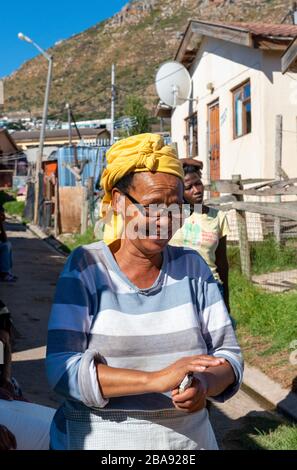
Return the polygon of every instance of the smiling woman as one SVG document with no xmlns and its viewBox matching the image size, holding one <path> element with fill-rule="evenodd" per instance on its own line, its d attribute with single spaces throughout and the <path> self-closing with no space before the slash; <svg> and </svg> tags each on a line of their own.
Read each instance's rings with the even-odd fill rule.
<svg viewBox="0 0 297 470">
<path fill-rule="evenodd" d="M 47 359 L 48 376 L 51 386 L 67 399 L 54 418 L 51 433 L 51 448 L 56 449 L 158 449 L 179 450 L 218 449 L 208 417 L 206 398 L 222 401 L 236 393 L 242 380 L 242 358 L 227 311 L 208 266 L 195 251 L 167 245 L 172 232 L 163 236 L 163 223 L 172 230 L 173 222 L 170 207 L 176 204 L 180 219 L 183 194 L 183 174 L 182 167 L 173 149 L 164 145 L 162 137 L 151 134 L 143 134 L 120 141 L 111 148 L 107 156 L 108 165 L 102 179 L 105 195 L 103 213 L 112 212 L 111 222 L 120 215 L 123 223 L 122 237 L 110 240 L 108 244 L 102 241 L 75 250 L 70 257 L 59 280 L 49 323 Z M 182 392 L 179 387 L 187 374 L 193 375 L 193 382 Z M 156 235 L 152 238 L 146 229 L 152 219 L 157 228 Z M 127 228 L 134 219 L 137 235 L 130 238 Z M 151 213 L 150 204 L 159 206 Z"/>
</svg>

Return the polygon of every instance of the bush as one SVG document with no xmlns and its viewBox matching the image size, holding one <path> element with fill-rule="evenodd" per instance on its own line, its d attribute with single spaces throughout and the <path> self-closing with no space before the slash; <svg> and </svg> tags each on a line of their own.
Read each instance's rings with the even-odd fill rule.
<svg viewBox="0 0 297 470">
<path fill-rule="evenodd" d="M 16 199 L 16 192 L 11 190 L 12 191 L 8 191 L 9 190 L 5 191 L 0 191 L 0 204 L 3 205 L 7 202 L 10 201 L 15 201 Z"/>
<path fill-rule="evenodd" d="M 80 246 L 85 245 L 92 243 L 96 241 L 94 234 L 94 227 L 90 226 L 84 234 L 75 234 L 70 238 L 72 239 L 66 240 L 64 241 L 64 245 L 71 251 Z"/>
<path fill-rule="evenodd" d="M 25 203 L 26 202 L 20 201 L 11 201 L 3 204 L 4 209 L 6 213 L 13 216 L 13 215 L 22 217 L 24 213 Z"/>
</svg>

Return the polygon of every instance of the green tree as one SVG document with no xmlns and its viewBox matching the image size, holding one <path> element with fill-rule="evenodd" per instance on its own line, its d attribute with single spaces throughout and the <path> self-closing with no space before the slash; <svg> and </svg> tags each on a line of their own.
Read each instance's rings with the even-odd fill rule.
<svg viewBox="0 0 297 470">
<path fill-rule="evenodd" d="M 135 117 L 137 120 L 137 124 L 129 131 L 130 135 L 143 133 L 150 132 L 151 129 L 149 112 L 146 108 L 142 99 L 136 96 L 132 95 L 126 99 L 124 110 L 124 114 L 131 117 Z"/>
</svg>

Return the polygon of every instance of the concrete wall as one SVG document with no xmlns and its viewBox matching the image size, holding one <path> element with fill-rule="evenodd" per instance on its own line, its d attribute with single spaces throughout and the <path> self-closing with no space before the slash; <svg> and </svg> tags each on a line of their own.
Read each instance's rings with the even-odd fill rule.
<svg viewBox="0 0 297 470">
<path fill-rule="evenodd" d="M 274 176 L 275 140 L 275 121 L 277 113 L 283 115 L 282 167 L 290 177 L 297 177 L 297 74 L 290 72 L 284 75 L 280 71 L 279 55 L 273 52 L 267 52 L 263 57 L 264 68 L 267 72 L 262 78 L 263 83 L 264 97 L 265 126 L 266 138 L 265 154 L 264 173 L 269 176 Z"/>
</svg>

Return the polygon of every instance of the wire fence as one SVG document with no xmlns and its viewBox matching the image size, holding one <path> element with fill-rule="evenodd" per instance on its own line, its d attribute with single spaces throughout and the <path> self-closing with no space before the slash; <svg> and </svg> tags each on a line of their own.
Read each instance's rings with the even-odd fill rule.
<svg viewBox="0 0 297 470">
<path fill-rule="evenodd" d="M 297 180 L 293 179 L 268 181 L 251 185 L 252 180 L 248 181 L 246 186 L 238 174 L 237 179 L 212 182 L 206 189 L 221 193 L 221 197 L 208 199 L 205 203 L 226 212 L 230 230 L 228 237 L 229 247 L 229 257 L 231 266 L 241 270 L 244 275 L 262 288 L 271 292 L 283 292 L 297 290 Z"/>
</svg>

